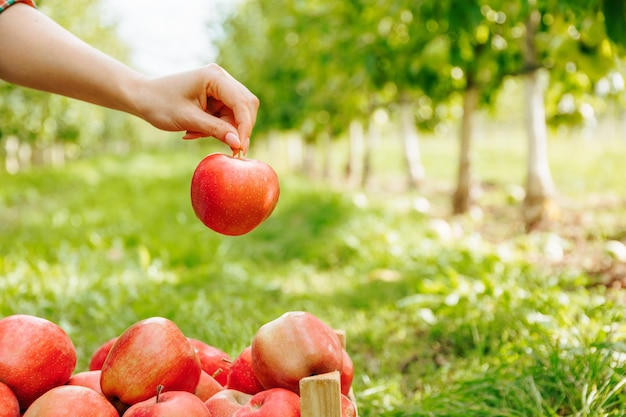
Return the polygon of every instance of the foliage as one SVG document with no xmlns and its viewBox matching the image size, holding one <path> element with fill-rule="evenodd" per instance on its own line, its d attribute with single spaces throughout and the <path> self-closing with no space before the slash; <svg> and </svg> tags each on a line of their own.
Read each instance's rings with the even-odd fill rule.
<svg viewBox="0 0 626 417">
<path fill-rule="evenodd" d="M 456 93 L 474 85 L 480 89 L 480 104 L 493 105 L 505 79 L 538 68 L 527 68 L 524 59 L 526 22 L 531 13 L 540 13 L 541 24 L 535 37 L 540 60 L 534 65 L 548 69 L 552 75 L 547 99 L 549 120 L 557 124 L 574 124 L 590 121 L 589 109 L 602 110 L 602 97 L 592 99 L 595 85 L 613 70 L 619 70 L 616 50 L 611 42 L 620 26 L 604 19 L 601 2 L 596 0 L 562 1 L 458 0 L 380 2 L 364 0 L 331 2 L 321 1 L 316 2 L 249 0 L 240 4 L 225 24 L 225 34 L 219 43 L 219 60 L 259 95 L 267 110 L 259 120 L 258 132 L 270 129 L 308 129 L 313 132 L 329 127 L 335 133 L 344 132 L 352 119 L 363 119 L 379 105 L 387 106 L 410 97 L 415 104 L 421 127 L 431 130 L 455 113 L 445 107 L 455 105 Z"/>
<path fill-rule="evenodd" d="M 190 336 L 206 340 L 234 355 L 246 346 L 258 326 L 288 310 L 309 310 L 338 328 L 345 328 L 357 372 L 355 386 L 361 416 L 423 416 L 620 415 L 624 413 L 624 370 L 626 319 L 621 295 L 591 284 L 594 279 L 579 270 L 541 266 L 554 236 L 505 234 L 507 239 L 489 240 L 473 222 L 442 217 L 412 207 L 419 194 L 357 193 L 308 182 L 280 171 L 282 194 L 276 210 L 266 223 L 248 235 L 232 238 L 216 235 L 195 219 L 189 201 L 188 187 L 199 153 L 215 150 L 194 142 L 186 152 L 143 153 L 130 156 L 98 156 L 58 167 L 38 168 L 12 176 L 0 175 L 0 316 L 19 312 L 39 315 L 60 323 L 75 341 L 79 354 L 79 369 L 85 369 L 91 352 L 107 338 L 117 335 L 136 320 L 155 315 L 171 318 Z M 622 189 L 611 170 L 599 170 L 572 162 L 571 144 L 565 143 L 559 159 L 564 190 L 576 190 L 584 177 L 591 189 L 602 190 L 599 184 L 610 184 L 608 191 Z M 517 152 L 506 139 L 482 145 L 506 168 L 516 164 Z M 432 156 L 429 167 L 450 166 L 450 156 L 441 140 L 425 143 Z M 486 163 L 484 176 L 506 186 L 514 173 Z M 506 229 L 506 220 L 486 220 Z M 616 163 L 622 158 L 613 150 Z"/>
</svg>

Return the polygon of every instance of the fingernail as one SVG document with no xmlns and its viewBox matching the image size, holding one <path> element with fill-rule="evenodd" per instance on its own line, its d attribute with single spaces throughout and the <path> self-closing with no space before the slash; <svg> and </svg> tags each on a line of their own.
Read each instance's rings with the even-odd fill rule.
<svg viewBox="0 0 626 417">
<path fill-rule="evenodd" d="M 225 137 L 225 141 L 231 148 L 235 149 L 239 149 L 241 146 L 240 140 L 239 140 L 238 136 L 231 132 L 228 132 Z"/>
</svg>

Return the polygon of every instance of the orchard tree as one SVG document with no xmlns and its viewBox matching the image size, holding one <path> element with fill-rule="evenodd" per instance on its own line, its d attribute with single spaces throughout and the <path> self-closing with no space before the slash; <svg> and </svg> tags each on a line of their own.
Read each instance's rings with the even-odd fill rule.
<svg viewBox="0 0 626 417">
<path fill-rule="evenodd" d="M 526 124 L 528 136 L 526 195 L 523 206 L 524 219 L 527 231 L 552 222 L 558 217 L 558 206 L 555 200 L 555 188 L 550 172 L 548 156 L 546 119 L 555 116 L 546 114 L 546 88 L 557 93 L 548 95 L 558 102 L 568 94 L 593 91 L 593 85 L 613 68 L 615 60 L 604 29 L 600 3 L 595 0 L 526 0 L 520 3 L 507 0 L 502 5 L 508 12 L 512 29 L 517 33 L 523 33 L 523 37 L 515 37 L 521 44 L 523 61 L 522 71 L 525 87 Z"/>
</svg>

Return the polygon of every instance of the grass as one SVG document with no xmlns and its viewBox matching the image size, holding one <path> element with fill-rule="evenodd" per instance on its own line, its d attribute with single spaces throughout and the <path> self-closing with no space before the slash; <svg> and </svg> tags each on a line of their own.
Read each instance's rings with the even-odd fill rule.
<svg viewBox="0 0 626 417">
<path fill-rule="evenodd" d="M 519 235 L 501 218 L 450 218 L 445 215 L 446 191 L 392 193 L 351 191 L 280 172 L 282 192 L 278 207 L 266 223 L 250 234 L 237 238 L 217 236 L 195 219 L 189 203 L 188 188 L 191 174 L 202 153 L 178 149 L 119 156 L 103 155 L 62 166 L 38 168 L 14 176 L 0 175 L 0 316 L 16 313 L 36 314 L 59 323 L 71 335 L 79 354 L 78 370 L 85 370 L 92 350 L 139 319 L 155 315 L 172 318 L 187 335 L 207 341 L 234 355 L 247 346 L 258 326 L 289 310 L 309 310 L 337 328 L 348 329 L 348 346 L 357 370 L 355 385 L 361 416 L 620 416 L 626 414 L 626 324 L 624 292 L 591 285 L 595 278 L 576 268 L 561 268 L 542 262 L 551 234 Z M 561 193 L 576 207 L 586 207 L 582 197 L 589 193 L 623 196 L 623 184 L 615 175 L 626 153 L 623 145 L 613 144 L 587 152 L 585 143 L 554 143 L 554 175 Z M 482 179 L 498 185 L 482 201 L 516 210 L 505 204 L 505 188 L 523 177 L 519 146 L 487 138 L 478 142 L 476 165 Z M 430 139 L 424 141 L 425 162 L 430 181 L 446 183 L 454 176 L 454 142 Z M 625 230 L 623 208 L 612 208 L 610 220 L 603 224 L 609 234 Z M 427 213 L 412 208 L 416 199 L 426 197 L 441 208 Z M 488 240 L 482 231 L 486 224 L 503 229 L 506 239 Z M 396 151 L 377 154 L 378 167 Z"/>
</svg>

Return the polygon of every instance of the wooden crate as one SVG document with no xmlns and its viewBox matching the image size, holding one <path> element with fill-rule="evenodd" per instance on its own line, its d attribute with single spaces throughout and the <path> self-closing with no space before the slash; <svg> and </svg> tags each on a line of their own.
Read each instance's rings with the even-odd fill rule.
<svg viewBox="0 0 626 417">
<path fill-rule="evenodd" d="M 301 410 L 301 417 L 341 417 L 341 397 L 340 374 L 339 370 L 327 373 L 304 378 L 300 382 Z M 336 331 L 345 349 L 346 346 L 345 332 L 341 330 Z M 352 388 L 349 396 L 353 403 L 358 415 L 358 409 Z"/>
</svg>

